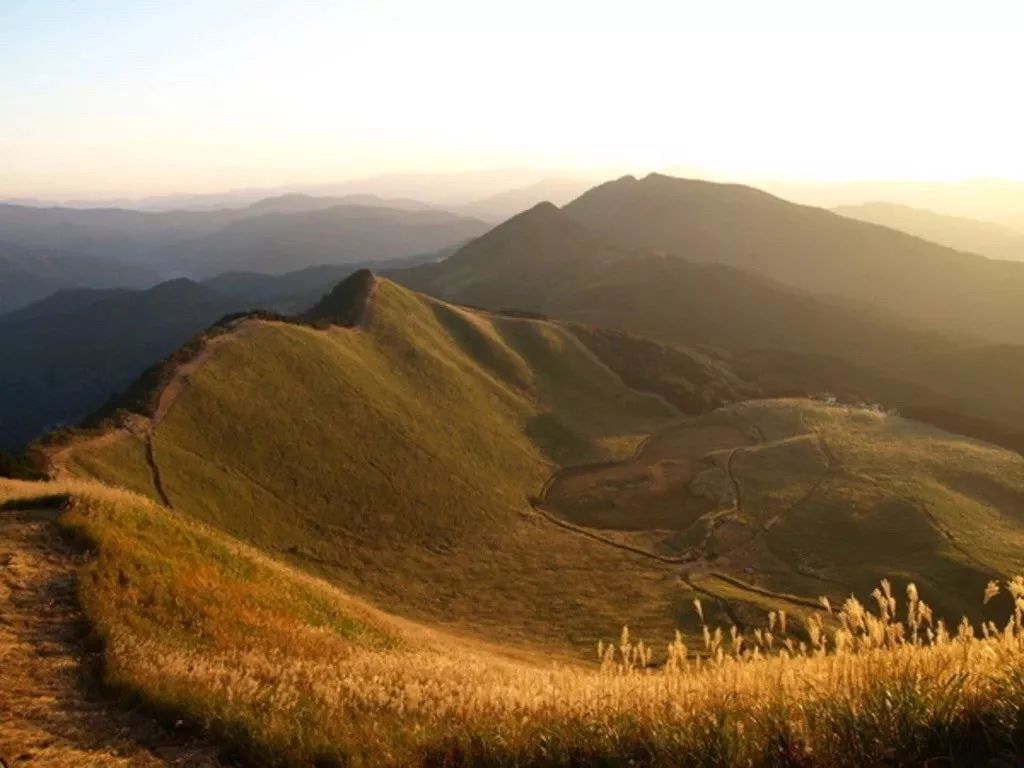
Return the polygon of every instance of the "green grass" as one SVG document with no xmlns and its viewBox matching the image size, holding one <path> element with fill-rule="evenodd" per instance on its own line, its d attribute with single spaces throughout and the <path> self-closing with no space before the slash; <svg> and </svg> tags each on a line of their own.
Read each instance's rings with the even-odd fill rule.
<svg viewBox="0 0 1024 768">
<path fill-rule="evenodd" d="M 381 281 L 374 298 L 366 330 L 318 330 L 293 324 L 252 322 L 196 371 L 151 440 L 163 483 L 174 508 L 374 600 L 377 604 L 419 619 L 444 622 L 488 637 L 590 652 L 593 642 L 627 621 L 656 633 L 675 627 L 676 609 L 690 594 L 667 568 L 560 529 L 534 514 L 528 502 L 553 469 L 552 456 L 566 463 L 627 456 L 641 437 L 675 417 L 661 401 L 630 390 L 562 328 L 540 321 L 492 317 L 444 306 Z M 146 474 L 127 470 L 105 448 L 95 457 L 84 447 L 75 465 L 91 476 L 138 489 Z"/>
<path fill-rule="evenodd" d="M 380 281 L 365 329 L 322 328 L 249 320 L 196 371 L 152 436 L 152 449 L 166 493 L 176 509 L 371 600 L 387 610 L 501 642 L 588 653 L 592 643 L 625 622 L 649 636 L 663 636 L 678 625 L 691 634 L 699 629 L 685 607 L 695 591 L 679 578 L 681 566 L 627 550 L 635 546 L 658 555 L 691 555 L 690 572 L 727 574 L 767 594 L 731 587 L 723 599 L 739 612 L 763 613 L 773 594 L 840 599 L 852 592 L 864 595 L 884 576 L 918 581 L 945 616 L 978 615 L 977 596 L 987 579 L 1024 570 L 1024 525 L 1017 502 L 1024 497 L 1024 462 L 1013 454 L 895 417 L 801 400 L 738 403 L 664 430 L 679 417 L 663 400 L 631 390 L 567 328 L 543 320 L 497 316 L 446 305 Z M 73 452 L 72 470 L 153 496 L 152 477 L 140 441 L 128 439 Z M 530 501 L 557 467 L 612 461 L 630 462 L 567 474 L 549 490 L 545 509 L 594 530 L 590 537 L 557 526 L 531 510 Z M 658 431 L 634 462 L 629 459 L 642 437 Z M 733 510 L 737 485 L 742 509 Z"/>
<path fill-rule="evenodd" d="M 1024 571 L 1024 458 L 897 417 L 806 400 L 748 401 L 683 421 L 661 400 L 634 391 L 563 326 L 534 319 L 504 317 L 450 307 L 381 281 L 365 328 L 347 329 L 249 319 L 212 350 L 147 439 L 173 511 L 157 506 L 145 432 L 72 445 L 64 468 L 143 495 L 72 483 L 38 489 L 41 498 L 73 498 L 64 518 L 97 552 L 80 581 L 83 608 L 103 641 L 108 681 L 167 713 L 204 725 L 252 761 L 365 765 L 683 764 L 854 765 L 985 751 L 984 738 L 1016 734 L 1018 639 L 853 656 L 775 660 L 759 668 L 746 656 L 692 677 L 593 675 L 577 665 L 623 625 L 659 646 L 678 627 L 692 650 L 705 654 L 693 601 L 700 598 L 709 624 L 760 626 L 769 612 L 787 611 L 794 640 L 811 636 L 799 625 L 817 595 L 865 597 L 881 577 L 914 582 L 951 628 L 961 615 L 1006 620 L 1008 601 L 1002 594 L 981 611 L 978 599 L 988 579 Z M 606 473 L 584 487 L 586 504 L 550 511 L 591 526 L 583 533 L 553 524 L 529 504 L 554 469 L 585 461 L 628 470 L 622 479 Z M 693 551 L 690 563 L 667 562 L 629 549 L 646 547 L 649 555 Z M 687 493 L 709 506 L 675 521 Z M 24 483 L 3 503 L 28 504 Z M 965 699 L 955 686 L 970 678 L 973 693 Z M 540 658 L 571 663 L 552 671 Z"/>
<path fill-rule="evenodd" d="M 79 476 L 103 478 L 105 482 L 140 494 L 156 501 L 157 493 L 154 487 L 152 473 L 145 457 L 145 441 L 134 433 L 114 433 L 111 439 L 90 444 L 87 450 L 73 450 L 70 455 L 68 468 Z"/>
<path fill-rule="evenodd" d="M 725 601 L 748 622 L 757 610 L 787 606 L 770 595 L 828 596 L 839 602 L 851 593 L 865 595 L 884 577 L 916 582 L 930 594 L 940 614 L 952 617 L 990 618 L 1006 608 L 1000 604 L 983 613 L 976 597 L 989 579 L 1017 573 L 1024 565 L 1024 514 L 1024 461 L 1016 454 L 907 420 L 861 408 L 826 405 L 807 400 L 773 400 L 734 405 L 668 430 L 647 443 L 638 460 L 577 469 L 563 474 L 549 487 L 544 506 L 573 523 L 614 533 L 629 530 L 631 542 L 660 554 L 691 553 L 691 581 Z M 699 580 L 714 572 L 730 575 L 768 594 L 753 593 L 733 584 L 723 591 Z M 732 480 L 739 489 L 740 506 L 736 508 Z"/>
</svg>

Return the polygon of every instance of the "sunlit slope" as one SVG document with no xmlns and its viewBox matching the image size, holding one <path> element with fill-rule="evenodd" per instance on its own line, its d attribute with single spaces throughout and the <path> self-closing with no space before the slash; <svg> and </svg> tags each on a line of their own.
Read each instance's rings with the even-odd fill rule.
<svg viewBox="0 0 1024 768">
<path fill-rule="evenodd" d="M 678 417 L 661 399 L 630 390 L 563 328 L 540 321 L 493 317 L 450 307 L 379 280 L 363 327 L 318 329 L 289 323 L 246 321 L 193 372 L 166 414 L 155 423 L 148 438 L 160 487 L 173 507 L 366 595 L 379 604 L 419 618 L 444 619 L 483 634 L 546 644 L 589 644 L 626 621 L 658 632 L 674 627 L 694 595 L 665 564 L 625 552 L 551 524 L 531 509 L 528 499 L 539 490 L 556 465 L 625 457 L 643 436 Z M 126 435 L 117 440 L 82 445 L 66 464 L 71 470 L 144 490 L 154 482 L 143 476 L 147 439 Z"/>
<path fill-rule="evenodd" d="M 603 535 L 678 561 L 691 583 L 736 604 L 739 619 L 752 618 L 742 603 L 751 601 L 751 587 L 779 606 L 828 594 L 838 601 L 852 593 L 866 594 L 886 575 L 915 582 L 927 589 L 943 616 L 978 615 L 977 593 L 988 580 L 1024 569 L 1024 460 L 1017 454 L 871 409 L 826 405 L 805 399 L 739 403 L 668 428 L 649 439 L 633 459 L 565 470 L 549 484 L 541 503 L 546 511 L 572 523 L 602 531 Z"/>
<path fill-rule="evenodd" d="M 224 749 L 227 764 L 358 766 L 693 765 L 822 766 L 927 765 L 941 759 L 959 765 L 1020 765 L 1021 652 L 1020 612 L 1004 625 L 1008 596 L 1024 594 L 1024 579 L 985 589 L 1005 611 L 997 624 L 948 631 L 917 598 L 903 599 L 903 583 L 895 582 L 890 613 L 850 600 L 836 619 L 819 606 L 812 618 L 804 607 L 809 634 L 791 607 L 759 627 L 708 627 L 706 642 L 648 645 L 623 632 L 618 644 L 605 643 L 601 666 L 550 664 L 550 657 L 516 652 L 397 618 L 229 536 L 134 494 L 92 482 L 19 482 L 0 478 L 0 506 L 5 524 L 33 521 L 38 535 L 51 536 L 40 523 L 60 511 L 58 522 L 89 548 L 82 559 L 50 549 L 47 555 L 75 587 L 83 615 L 96 639 L 104 682 L 178 733 L 202 735 L 189 754 L 205 754 L 205 744 Z M 14 687 L 8 711 L 33 726 L 44 723 L 45 756 L 61 750 L 59 715 L 83 706 L 102 719 L 104 708 L 74 688 L 64 700 Z M 689 578 L 767 611 L 779 604 L 769 593 L 751 593 L 725 575 L 709 573 Z M 64 626 L 58 622 L 7 650 L 6 660 L 29 665 L 34 654 L 54 652 L 46 637 Z M 15 536 L 11 577 L 31 569 L 40 552 Z M 24 719 L 16 706 L 28 698 L 39 708 Z M 667 663 L 656 670 L 645 666 L 649 651 Z M 34 668 L 31 679 L 50 682 Z"/>
</svg>

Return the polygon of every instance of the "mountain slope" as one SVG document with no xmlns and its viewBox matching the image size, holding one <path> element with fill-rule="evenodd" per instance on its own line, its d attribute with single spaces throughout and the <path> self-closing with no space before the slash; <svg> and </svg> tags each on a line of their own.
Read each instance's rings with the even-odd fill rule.
<svg viewBox="0 0 1024 768">
<path fill-rule="evenodd" d="M 975 336 L 1008 343 L 1024 341 L 1020 310 L 1024 303 L 1024 265 L 957 252 L 890 229 L 847 219 L 825 210 L 795 205 L 748 187 L 666 177 L 653 174 L 641 180 L 628 176 L 592 189 L 564 208 L 566 214 L 623 247 L 658 249 L 692 261 L 711 262 L 744 268 L 805 291 L 843 297 L 946 333 Z"/>
<path fill-rule="evenodd" d="M 174 507 L 403 613 L 526 644 L 587 647 L 604 626 L 617 626 L 625 617 L 638 626 L 663 626 L 678 589 L 674 575 L 620 551 L 553 527 L 531 513 L 527 498 L 541 487 L 554 461 L 579 462 L 626 456 L 642 435 L 675 418 L 671 408 L 658 399 L 629 390 L 567 331 L 538 321 L 482 316 L 426 299 L 384 281 L 376 284 L 364 329 L 349 330 L 260 321 L 243 322 L 214 346 L 151 432 L 151 455 L 159 469 L 159 486 Z M 154 489 L 139 436 L 127 432 L 116 442 L 86 443 L 71 454 L 70 467 L 129 487 Z M 559 562 L 576 571 L 570 583 L 549 576 Z"/>
<path fill-rule="evenodd" d="M 594 325 L 618 327 L 660 341 L 693 345 L 714 345 L 736 352 L 767 347 L 812 352 L 830 352 L 839 349 L 854 359 L 891 362 L 911 346 L 924 349 L 945 346 L 941 338 L 915 331 L 865 311 L 802 294 L 747 272 L 719 265 L 691 263 L 678 258 L 615 247 L 550 204 L 542 204 L 496 227 L 442 262 L 393 273 L 396 279 L 417 289 L 455 301 L 492 308 L 521 308 Z"/>
<path fill-rule="evenodd" d="M 1015 506 L 1024 495 L 1024 461 L 1017 455 L 865 408 L 830 407 L 807 400 L 742 403 L 683 419 L 664 400 L 629 389 L 569 328 L 548 321 L 496 315 L 454 307 L 360 273 L 339 286 L 305 321 L 237 320 L 223 327 L 175 372 L 157 378 L 164 387 L 124 421 L 125 428 L 51 450 L 56 469 L 132 488 L 357 593 L 392 612 L 515 646 L 588 652 L 595 640 L 624 622 L 651 637 L 680 626 L 689 635 L 700 630 L 680 608 L 700 594 L 708 598 L 708 611 L 748 626 L 780 608 L 801 616 L 822 592 L 837 598 L 865 589 L 893 570 L 934 587 L 944 612 L 977 614 L 976 595 L 990 577 L 1024 567 L 1018 554 L 1024 531 Z M 871 560 L 851 558 L 851 536 L 886 541 Z M 606 346 L 606 359 L 629 359 Z"/>
<path fill-rule="evenodd" d="M 1024 260 L 1024 234 L 1009 227 L 993 222 L 942 215 L 931 211 L 891 203 L 876 202 L 834 208 L 833 212 L 845 217 L 896 229 L 923 239 L 963 251 L 985 255 L 991 258 L 1019 261 Z"/>
</svg>

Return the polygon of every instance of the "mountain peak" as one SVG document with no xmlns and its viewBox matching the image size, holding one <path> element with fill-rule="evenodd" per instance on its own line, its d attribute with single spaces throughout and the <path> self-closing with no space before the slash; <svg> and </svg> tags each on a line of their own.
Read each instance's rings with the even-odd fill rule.
<svg viewBox="0 0 1024 768">
<path fill-rule="evenodd" d="M 351 327 L 360 323 L 364 317 L 367 304 L 377 281 L 376 276 L 368 269 L 361 269 L 354 272 L 339 283 L 303 316 L 304 320 L 318 324 L 340 325 L 346 327 Z"/>
</svg>

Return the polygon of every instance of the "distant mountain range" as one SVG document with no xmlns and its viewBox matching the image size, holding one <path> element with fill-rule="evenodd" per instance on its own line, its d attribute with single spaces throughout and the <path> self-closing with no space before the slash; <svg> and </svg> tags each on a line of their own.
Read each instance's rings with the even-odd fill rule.
<svg viewBox="0 0 1024 768">
<path fill-rule="evenodd" d="M 144 265 L 129 264 L 99 255 L 76 253 L 41 247 L 34 247 L 0 240 L 0 314 L 20 308 L 63 289 L 82 287 L 86 288 L 137 287 L 151 285 L 159 279 L 159 271 Z"/>
<path fill-rule="evenodd" d="M 245 270 L 277 274 L 313 265 L 359 263 L 373 260 L 379 262 L 430 253 L 467 241 L 487 230 L 487 225 L 478 220 L 434 210 L 406 210 L 369 206 L 344 205 L 318 209 L 263 214 L 244 218 L 226 224 L 215 232 L 177 241 L 162 247 L 154 255 L 160 263 L 173 265 L 184 274 L 202 277 L 212 276 L 228 270 Z"/>
<path fill-rule="evenodd" d="M 861 205 L 836 207 L 834 212 L 846 217 L 893 228 L 921 238 L 959 250 L 983 255 L 996 259 L 1024 261 L 1024 232 L 995 222 L 942 215 L 934 212 L 886 202 L 875 202 Z"/>
<path fill-rule="evenodd" d="M 33 207 L 60 207 L 78 209 L 115 208 L 152 212 L 209 211 L 244 208 L 269 198 L 303 196 L 321 198 L 341 198 L 353 204 L 384 204 L 390 207 L 404 207 L 395 203 L 403 199 L 415 201 L 419 205 L 440 208 L 467 215 L 502 220 L 541 201 L 565 202 L 611 174 L 508 169 L 437 173 L 401 173 L 385 174 L 338 183 L 310 184 L 294 184 L 285 186 L 237 189 L 224 192 L 94 200 L 73 200 L 51 201 L 28 198 L 5 199 L 0 202 Z"/>
<path fill-rule="evenodd" d="M 245 208 L 198 212 L 186 211 L 151 213 L 120 209 L 77 209 L 0 205 L 0 314 L 22 307 L 60 289 L 86 287 L 148 287 L 166 279 L 184 276 L 199 279 L 237 270 L 278 274 L 312 266 L 372 262 L 431 254 L 462 243 L 486 231 L 487 223 L 408 200 L 384 200 L 364 195 L 353 198 L 317 198 L 298 194 L 266 199 Z"/>
<path fill-rule="evenodd" d="M 1019 229 L 1024 223 L 1024 182 L 1004 179 L 979 178 L 962 181 L 943 182 L 929 181 L 860 181 L 831 183 L 763 181 L 756 182 L 757 187 L 795 202 L 829 208 L 862 204 L 874 201 L 883 201 L 930 211 L 949 216 L 996 222 Z"/>
</svg>

